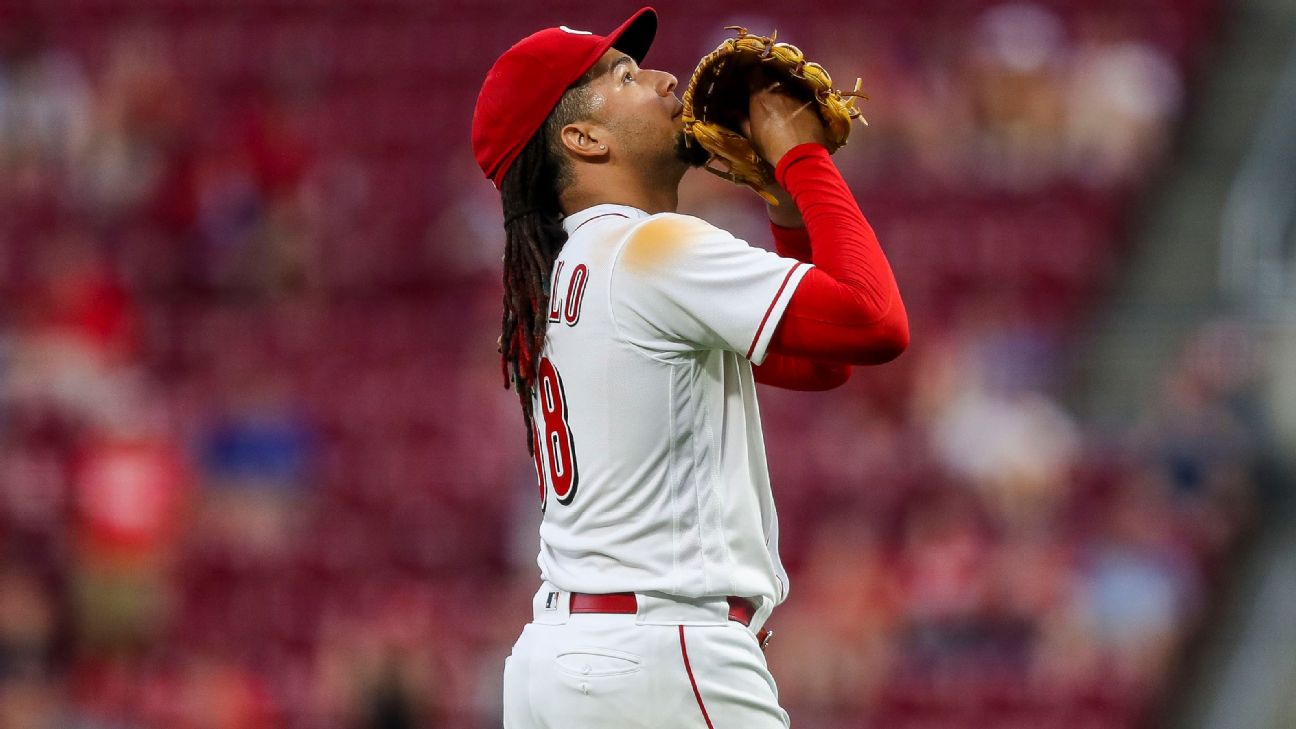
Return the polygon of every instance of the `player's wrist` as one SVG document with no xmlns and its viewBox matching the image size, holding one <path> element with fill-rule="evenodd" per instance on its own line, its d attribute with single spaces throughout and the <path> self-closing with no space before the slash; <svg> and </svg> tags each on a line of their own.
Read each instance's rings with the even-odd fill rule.
<svg viewBox="0 0 1296 729">
<path fill-rule="evenodd" d="M 779 205 L 766 204 L 768 220 L 773 224 L 782 228 L 793 229 L 800 229 L 805 227 L 805 222 L 795 203 L 786 192 L 780 188 L 777 192 L 773 189 L 769 189 L 779 201 Z"/>
<path fill-rule="evenodd" d="M 818 142 L 812 141 L 803 141 L 796 139 L 790 139 L 775 145 L 771 145 L 769 150 L 770 155 L 764 159 L 774 160 L 775 167 L 790 153 L 797 148 L 807 144 L 819 144 Z"/>
<path fill-rule="evenodd" d="M 784 188 L 788 189 L 787 178 L 788 171 L 797 163 L 803 160 L 815 157 L 829 158 L 828 149 L 818 142 L 806 142 L 794 146 L 781 156 L 775 167 L 775 178 L 778 184 Z"/>
</svg>

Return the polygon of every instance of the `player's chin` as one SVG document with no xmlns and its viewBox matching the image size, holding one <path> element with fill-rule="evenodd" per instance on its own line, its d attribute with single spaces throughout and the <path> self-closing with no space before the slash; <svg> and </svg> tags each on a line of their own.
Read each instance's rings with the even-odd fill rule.
<svg viewBox="0 0 1296 729">
<path fill-rule="evenodd" d="M 683 131 L 676 133 L 675 142 L 676 157 L 690 167 L 697 168 L 703 167 L 709 159 L 709 154 L 698 143 L 689 144 Z"/>
</svg>

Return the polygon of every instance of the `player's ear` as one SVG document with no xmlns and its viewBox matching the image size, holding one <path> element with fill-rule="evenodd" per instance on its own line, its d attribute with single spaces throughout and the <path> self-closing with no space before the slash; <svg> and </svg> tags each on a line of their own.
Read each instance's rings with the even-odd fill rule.
<svg viewBox="0 0 1296 729">
<path fill-rule="evenodd" d="M 560 138 L 565 149 L 575 157 L 589 161 L 594 161 L 605 158 L 608 154 L 608 147 L 603 138 L 607 136 L 600 126 L 587 122 L 579 122 L 565 125 L 560 132 Z"/>
</svg>

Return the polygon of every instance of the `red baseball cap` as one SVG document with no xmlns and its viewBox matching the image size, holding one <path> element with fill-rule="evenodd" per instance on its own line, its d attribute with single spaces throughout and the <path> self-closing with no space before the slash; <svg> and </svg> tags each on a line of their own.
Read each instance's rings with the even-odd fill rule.
<svg viewBox="0 0 1296 729">
<path fill-rule="evenodd" d="M 642 64 L 657 30 L 657 15 L 653 8 L 645 6 L 605 37 L 563 26 L 541 30 L 521 40 L 500 56 L 487 74 L 478 97 L 473 117 L 472 142 L 474 156 L 485 175 L 498 188 L 510 166 L 543 124 L 566 90 L 591 68 L 609 48 L 617 48 Z"/>
</svg>

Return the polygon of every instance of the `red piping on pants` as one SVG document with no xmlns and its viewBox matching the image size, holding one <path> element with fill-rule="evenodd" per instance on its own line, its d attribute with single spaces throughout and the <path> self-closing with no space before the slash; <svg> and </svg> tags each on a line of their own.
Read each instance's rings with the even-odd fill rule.
<svg viewBox="0 0 1296 729">
<path fill-rule="evenodd" d="M 697 702 L 708 729 L 715 729 L 710 719 L 697 685 L 693 674 L 688 656 L 683 625 L 678 625 L 679 632 L 681 651 L 685 668 Z"/>
</svg>

